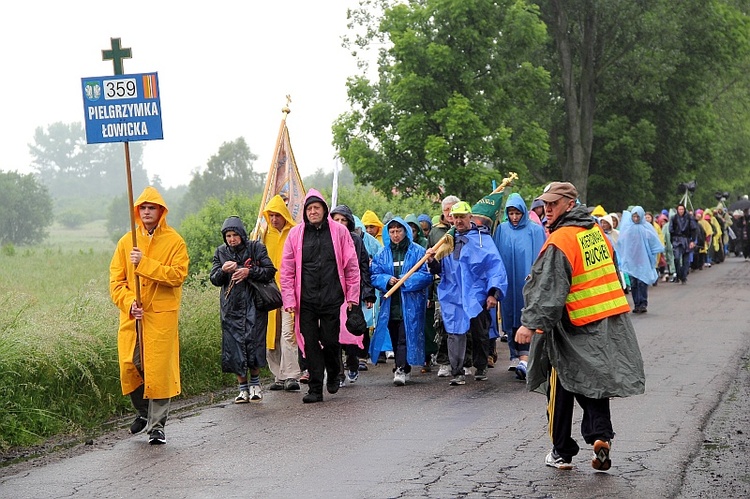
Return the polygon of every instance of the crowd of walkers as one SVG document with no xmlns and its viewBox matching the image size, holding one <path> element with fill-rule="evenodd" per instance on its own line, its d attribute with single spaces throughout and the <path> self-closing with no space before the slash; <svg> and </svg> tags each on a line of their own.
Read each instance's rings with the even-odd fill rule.
<svg viewBox="0 0 750 499">
<path fill-rule="evenodd" d="M 571 437 L 573 400 L 584 408 L 583 436 L 594 452 L 591 464 L 596 470 L 608 470 L 613 436 L 608 398 L 643 393 L 644 381 L 642 360 L 629 314 L 647 312 L 649 287 L 662 282 L 687 283 L 689 273 L 721 263 L 730 253 L 750 258 L 749 212 L 728 212 L 725 206 L 691 211 L 682 204 L 654 215 L 637 205 L 616 213 L 581 205 L 574 185 L 555 181 L 529 204 L 517 193 L 510 194 L 503 205 L 503 193 L 493 192 L 473 204 L 450 195 L 441 200 L 441 214 L 385 214 L 382 219 L 370 209 L 357 218 L 345 204 L 330 208 L 321 194 L 312 188 L 304 200 L 303 223 L 296 224 L 282 196 L 273 197 L 262 212 L 267 226 L 258 239 L 252 241 L 239 217 L 229 217 L 220 229 L 225 243 L 216 249 L 209 281 L 221 289 L 222 371 L 235 374 L 239 384 L 238 405 L 263 400 L 260 369 L 267 365 L 274 376 L 266 390 L 298 392 L 307 384 L 303 403 L 323 402 L 324 390 L 333 395 L 376 364 L 392 359 L 392 383 L 398 387 L 409 385 L 413 369 L 445 379 L 456 388 L 471 379 L 481 383 L 500 362 L 498 343 L 507 343 L 507 373 L 546 395 L 553 448 L 544 460 L 547 465 L 568 470 L 580 448 Z M 126 265 L 128 259 L 142 278 L 155 280 L 155 288 L 179 288 L 187 257 L 179 257 L 180 273 L 166 283 L 168 261 L 161 269 L 141 270 L 139 250 L 123 238 L 113 261 L 113 296 L 121 309 L 121 335 L 151 310 L 161 312 L 157 302 L 136 306 Z M 139 413 L 131 432 L 149 431 L 151 443 L 165 443 L 163 431 L 167 409 L 148 408 L 149 379 L 139 362 L 144 356 L 139 335 L 120 344 L 122 373 L 128 376 L 122 393 L 130 394 Z M 284 305 L 267 313 L 258 309 L 256 284 L 273 281 L 279 287 Z M 347 327 L 352 316 L 361 313 L 370 331 L 363 334 Z M 144 237 L 152 239 L 161 219 L 146 225 Z M 152 196 L 148 202 L 162 207 L 160 217 L 167 213 L 161 198 Z M 175 387 L 160 394 L 170 397 L 179 392 L 179 371 Z M 135 205 L 135 214 L 144 215 L 143 206 Z M 632 311 L 625 295 L 632 293 Z"/>
</svg>

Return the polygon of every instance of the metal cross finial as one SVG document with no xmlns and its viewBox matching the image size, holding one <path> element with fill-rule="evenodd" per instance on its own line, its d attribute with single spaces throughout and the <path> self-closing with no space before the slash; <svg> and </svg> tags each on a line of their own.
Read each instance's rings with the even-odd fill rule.
<svg viewBox="0 0 750 499">
<path fill-rule="evenodd" d="M 291 102 L 292 101 L 290 96 L 288 93 L 286 96 L 286 104 L 282 109 L 283 114 L 284 112 L 285 118 L 291 111 L 289 105 Z"/>
<path fill-rule="evenodd" d="M 132 57 L 132 52 L 130 48 L 121 48 L 121 38 L 111 38 L 111 50 L 102 50 L 102 61 L 112 60 L 114 67 L 114 74 L 119 75 L 124 74 L 123 67 L 123 59 Z"/>
</svg>

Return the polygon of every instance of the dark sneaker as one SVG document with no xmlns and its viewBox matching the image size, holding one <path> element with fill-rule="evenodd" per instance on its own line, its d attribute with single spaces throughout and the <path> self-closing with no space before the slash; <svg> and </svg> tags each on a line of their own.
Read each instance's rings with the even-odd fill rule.
<svg viewBox="0 0 750 499">
<path fill-rule="evenodd" d="M 299 391 L 300 389 L 300 385 L 296 379 L 293 378 L 289 378 L 284 381 L 284 390 L 287 391 Z"/>
<path fill-rule="evenodd" d="M 368 369 L 368 368 L 366 360 L 360 360 L 359 363 L 358 367 L 358 371 L 367 371 Z"/>
<path fill-rule="evenodd" d="M 339 380 L 335 380 L 333 384 L 327 384 L 326 386 L 328 393 L 333 394 L 337 393 L 340 387 Z"/>
<path fill-rule="evenodd" d="M 130 427 L 130 434 L 136 434 L 140 433 L 146 428 L 147 424 L 147 419 L 141 416 L 137 416 L 133 422 Z"/>
<path fill-rule="evenodd" d="M 596 440 L 593 446 L 592 468 L 601 471 L 608 471 L 611 467 L 610 451 L 611 449 L 611 442 L 603 440 Z"/>
<path fill-rule="evenodd" d="M 476 369 L 475 373 L 474 374 L 474 379 L 477 381 L 482 381 L 487 379 L 488 378 L 487 373 L 487 369 Z"/>
<path fill-rule="evenodd" d="M 571 461 L 567 461 L 556 453 L 554 449 L 549 453 L 548 453 L 545 459 L 545 464 L 548 466 L 563 470 L 570 470 L 574 468 Z"/>
<path fill-rule="evenodd" d="M 459 374 L 450 380 L 450 386 L 458 386 L 465 385 L 466 383 L 465 379 L 465 375 L 461 374 Z"/>
<path fill-rule="evenodd" d="M 285 383 L 286 382 L 278 380 L 280 381 L 275 381 L 267 388 L 271 391 L 283 391 L 285 388 Z"/>
<path fill-rule="evenodd" d="M 323 394 L 307 393 L 303 398 L 303 403 L 311 403 L 322 402 L 323 400 Z"/>
<path fill-rule="evenodd" d="M 166 443 L 166 438 L 163 430 L 159 429 L 153 429 L 149 434 L 149 445 L 160 445 Z"/>
</svg>

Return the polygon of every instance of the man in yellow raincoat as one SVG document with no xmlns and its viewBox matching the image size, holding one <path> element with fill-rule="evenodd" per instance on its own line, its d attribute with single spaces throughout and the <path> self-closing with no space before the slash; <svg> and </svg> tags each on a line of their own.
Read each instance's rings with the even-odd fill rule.
<svg viewBox="0 0 750 499">
<path fill-rule="evenodd" d="M 299 351 L 294 331 L 294 316 L 281 309 L 269 311 L 266 344 L 266 357 L 269 368 L 274 375 L 275 380 L 269 389 L 274 390 L 296 391 L 300 390 L 299 379 L 301 374 L 298 359 Z M 268 226 L 263 238 L 268 254 L 276 269 L 280 269 L 284 244 L 291 228 L 296 225 L 284 200 L 280 195 L 276 195 L 266 204 L 263 214 Z M 276 272 L 275 277 L 276 281 L 280 288 L 280 272 Z"/>
<path fill-rule="evenodd" d="M 179 361 L 178 317 L 183 283 L 187 275 L 189 260 L 186 245 L 182 237 L 166 223 L 167 207 L 162 197 L 154 187 L 146 187 L 134 204 L 137 244 L 134 249 L 131 232 L 119 240 L 110 264 L 110 296 L 120 311 L 120 324 L 118 334 L 118 349 L 122 392 L 129 395 L 138 415 L 130 428 L 132 434 L 148 431 L 150 444 L 166 444 L 164 429 L 169 411 L 170 399 L 181 392 Z M 140 279 L 141 306 L 136 303 L 136 275 Z M 136 321 L 140 323 L 141 335 L 136 332 Z"/>
</svg>

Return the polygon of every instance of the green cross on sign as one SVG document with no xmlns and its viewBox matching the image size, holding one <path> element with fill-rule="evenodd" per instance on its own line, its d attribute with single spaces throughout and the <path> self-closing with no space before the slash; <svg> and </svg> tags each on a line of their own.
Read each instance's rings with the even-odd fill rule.
<svg viewBox="0 0 750 499">
<path fill-rule="evenodd" d="M 121 38 L 111 38 L 111 50 L 102 50 L 102 55 L 103 61 L 112 60 L 113 62 L 115 75 L 120 75 L 124 74 L 122 61 L 123 59 L 132 57 L 132 53 L 130 48 L 121 48 Z"/>
</svg>

